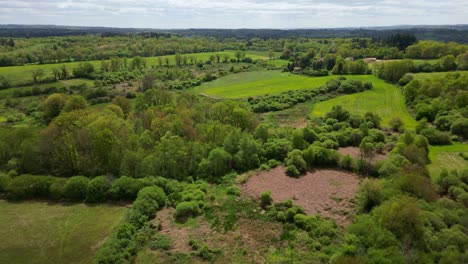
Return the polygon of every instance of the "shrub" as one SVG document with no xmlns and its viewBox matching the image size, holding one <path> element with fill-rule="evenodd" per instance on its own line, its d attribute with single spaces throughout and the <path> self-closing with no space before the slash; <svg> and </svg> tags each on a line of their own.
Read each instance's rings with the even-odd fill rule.
<svg viewBox="0 0 468 264">
<path fill-rule="evenodd" d="M 399 116 L 395 116 L 390 119 L 389 123 L 391 127 L 394 131 L 401 132 L 404 130 L 404 123 Z"/>
<path fill-rule="evenodd" d="M 339 166 L 343 169 L 350 171 L 354 171 L 356 168 L 356 163 L 352 157 L 348 154 L 347 154 L 343 156 L 342 155 L 339 162 Z"/>
<path fill-rule="evenodd" d="M 151 240 L 149 243 L 149 246 L 151 250 L 155 250 L 159 249 L 168 250 L 172 248 L 172 242 L 169 236 L 161 234 L 156 234 Z"/>
<path fill-rule="evenodd" d="M 88 192 L 86 197 L 86 201 L 89 202 L 101 202 L 106 200 L 108 191 L 110 188 L 111 184 L 109 180 L 104 176 L 99 176 L 89 181 Z"/>
<path fill-rule="evenodd" d="M 66 184 L 67 180 L 68 179 L 60 178 L 56 180 L 55 181 L 53 184 L 52 183 L 49 189 L 50 198 L 56 200 L 60 200 L 65 197 L 64 196 L 63 194 L 64 192 L 64 185 Z"/>
<path fill-rule="evenodd" d="M 66 183 L 63 188 L 63 193 L 64 197 L 70 200 L 79 201 L 83 200 L 87 197 L 88 189 L 89 179 L 83 176 L 74 176 L 69 179 Z"/>
<path fill-rule="evenodd" d="M 24 175 L 13 178 L 9 184 L 6 189 L 8 199 L 16 200 L 38 198 L 49 198 L 49 190 L 50 186 L 54 183 L 55 178 L 51 176 L 39 176 L 27 175 Z"/>
<path fill-rule="evenodd" d="M 446 145 L 451 144 L 450 136 L 448 133 L 440 131 L 434 128 L 426 128 L 422 130 L 421 130 L 420 134 L 426 137 L 431 145 Z"/>
<path fill-rule="evenodd" d="M 464 139 L 468 139 L 468 119 L 466 118 L 461 118 L 452 123 L 450 130 L 452 134 L 460 136 L 464 138 Z"/>
<path fill-rule="evenodd" d="M 296 149 L 288 153 L 288 155 L 286 159 L 286 165 L 289 167 L 294 168 L 294 166 L 299 173 L 304 173 L 307 169 L 307 165 L 302 156 L 302 152 L 300 150 Z M 296 174 L 292 174 L 294 175 L 289 175 L 292 176 L 299 176 Z"/>
<path fill-rule="evenodd" d="M 11 181 L 11 177 L 7 175 L 3 174 L 0 174 L 0 193 L 1 193 L 5 192 L 8 185 Z"/>
<path fill-rule="evenodd" d="M 262 208 L 266 208 L 266 207 L 271 205 L 272 203 L 271 192 L 269 191 L 268 191 L 261 193 L 260 199 L 261 201 L 261 206 Z"/>
<path fill-rule="evenodd" d="M 138 193 L 144 186 L 142 182 L 136 179 L 125 176 L 123 176 L 113 182 L 109 191 L 109 193 L 112 199 L 117 200 L 126 200 L 130 201 L 135 199 Z"/>
<path fill-rule="evenodd" d="M 240 190 L 237 188 L 232 186 L 228 188 L 226 192 L 229 195 L 240 196 Z"/>
<path fill-rule="evenodd" d="M 189 201 L 187 202 L 182 202 L 178 204 L 177 204 L 176 208 L 175 215 L 176 220 L 181 221 L 185 221 L 188 217 L 197 216 L 201 211 L 197 202 L 193 201 Z"/>
<path fill-rule="evenodd" d="M 432 184 L 430 179 L 426 177 L 414 174 L 410 174 L 408 175 L 401 175 L 398 179 L 398 183 L 400 188 L 404 191 L 414 195 L 415 196 L 426 200 L 433 203 L 437 198 L 437 194 L 433 185 Z"/>
<path fill-rule="evenodd" d="M 375 207 L 381 204 L 384 199 L 383 192 L 383 188 L 381 184 L 378 180 L 372 179 L 365 179 L 362 183 L 360 189 L 358 193 L 358 200 L 359 210 L 362 212 L 369 212 Z"/>
<path fill-rule="evenodd" d="M 158 203 L 161 207 L 165 205 L 166 203 L 167 198 L 165 193 L 160 187 L 156 186 L 149 186 L 151 187 L 146 187 L 142 189 L 138 192 L 137 199 L 138 200 L 148 200 L 153 201 Z"/>
</svg>

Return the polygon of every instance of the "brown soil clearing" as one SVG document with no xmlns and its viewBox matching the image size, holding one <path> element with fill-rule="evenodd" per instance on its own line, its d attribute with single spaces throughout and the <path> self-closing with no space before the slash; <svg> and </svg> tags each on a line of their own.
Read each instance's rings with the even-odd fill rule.
<svg viewBox="0 0 468 264">
<path fill-rule="evenodd" d="M 361 158 L 360 149 L 357 147 L 345 147 L 344 148 L 340 148 L 339 147 L 338 152 L 343 155 L 349 154 L 352 158 L 356 159 L 360 159 Z M 374 153 L 374 155 L 369 159 L 373 162 L 384 160 L 386 158 L 386 154 Z"/>
<path fill-rule="evenodd" d="M 283 201 L 287 199 L 292 199 L 294 203 L 304 208 L 307 214 L 317 214 L 335 219 L 338 224 L 343 226 L 349 224 L 352 211 L 352 200 L 358 188 L 359 182 L 359 178 L 354 174 L 338 170 L 322 169 L 307 173 L 299 178 L 293 178 L 286 175 L 284 166 L 281 166 L 269 171 L 263 171 L 251 177 L 246 183 L 241 186 L 243 192 L 250 196 L 258 198 L 262 192 L 271 191 L 273 200 L 277 202 Z"/>
</svg>

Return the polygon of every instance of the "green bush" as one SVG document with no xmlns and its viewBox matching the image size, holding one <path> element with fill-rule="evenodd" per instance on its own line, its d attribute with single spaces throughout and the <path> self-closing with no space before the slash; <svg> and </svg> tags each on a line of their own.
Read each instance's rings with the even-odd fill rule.
<svg viewBox="0 0 468 264">
<path fill-rule="evenodd" d="M 229 195 L 240 196 L 241 193 L 240 192 L 239 188 L 237 188 L 232 186 L 228 188 L 226 192 Z"/>
<path fill-rule="evenodd" d="M 63 196 L 67 199 L 75 201 L 81 201 L 85 199 L 87 195 L 88 191 L 88 189 L 89 179 L 83 176 L 74 176 L 69 179 L 66 183 L 63 188 Z"/>
<path fill-rule="evenodd" d="M 149 246 L 151 250 L 155 250 L 159 249 L 168 250 L 172 248 L 172 242 L 170 238 L 166 235 L 160 234 L 156 234 L 151 240 L 149 243 Z"/>
<path fill-rule="evenodd" d="M 89 181 L 88 190 L 86 198 L 87 203 L 88 202 L 102 202 L 106 200 L 108 191 L 110 188 L 111 184 L 109 180 L 104 176 L 98 176 Z"/>
<path fill-rule="evenodd" d="M 302 152 L 297 149 L 292 150 L 294 151 L 289 152 L 286 159 L 287 173 L 290 176 L 296 177 L 303 173 L 305 173 L 307 169 L 307 165 L 302 156 Z"/>
<path fill-rule="evenodd" d="M 197 216 L 201 211 L 198 203 L 194 201 L 189 201 L 187 202 L 182 202 L 178 204 L 177 204 L 176 208 L 175 215 L 176 220 L 181 221 L 181 222 L 185 220 L 190 217 Z"/>
<path fill-rule="evenodd" d="M 63 178 L 59 178 L 52 184 L 51 185 L 49 189 L 50 197 L 50 198 L 56 200 L 60 200 L 64 198 L 63 192 L 64 190 L 64 185 L 65 185 L 67 181 L 68 180 Z"/>
<path fill-rule="evenodd" d="M 5 192 L 7 187 L 11 181 L 11 177 L 7 175 L 3 174 L 0 174 L 0 193 L 1 193 Z"/>
<path fill-rule="evenodd" d="M 165 192 L 160 187 L 156 186 L 149 186 L 151 187 L 146 187 L 140 190 L 137 196 L 137 201 L 140 200 L 147 200 L 157 202 L 162 208 L 166 203 L 167 198 Z"/>
<path fill-rule="evenodd" d="M 39 198 L 49 198 L 49 189 L 56 179 L 55 177 L 49 176 L 24 175 L 13 178 L 9 184 L 6 189 L 8 199 L 17 200 Z"/>
<path fill-rule="evenodd" d="M 109 188 L 109 193 L 112 199 L 117 200 L 124 200 L 131 201 L 135 199 L 138 193 L 144 186 L 144 184 L 140 181 L 136 179 L 125 176 L 123 176 L 113 182 L 110 189 Z"/>
<path fill-rule="evenodd" d="M 271 205 L 272 203 L 271 192 L 269 191 L 268 191 L 261 193 L 260 199 L 261 201 L 261 206 L 262 208 L 266 208 L 266 207 Z"/>
</svg>

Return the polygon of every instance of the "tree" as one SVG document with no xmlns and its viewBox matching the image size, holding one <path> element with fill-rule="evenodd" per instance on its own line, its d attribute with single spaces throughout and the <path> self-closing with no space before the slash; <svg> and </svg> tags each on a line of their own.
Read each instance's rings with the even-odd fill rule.
<svg viewBox="0 0 468 264">
<path fill-rule="evenodd" d="M 389 123 L 392 129 L 397 132 L 403 132 L 404 128 L 404 124 L 400 117 L 396 116 L 395 116 L 390 119 Z"/>
<path fill-rule="evenodd" d="M 331 111 L 327 112 L 325 117 L 326 119 L 331 118 L 335 119 L 341 122 L 344 121 L 348 120 L 351 114 L 340 105 L 334 105 L 331 110 Z"/>
<path fill-rule="evenodd" d="M 33 82 L 36 83 L 40 82 L 42 77 L 44 76 L 44 70 L 40 68 L 36 69 L 33 69 L 32 72 Z"/>
<path fill-rule="evenodd" d="M 63 108 L 65 107 L 66 103 L 66 97 L 64 94 L 60 94 L 56 93 L 51 95 L 46 99 L 42 105 L 42 109 L 43 109 L 45 121 L 48 123 L 49 122 L 54 118 L 59 115 Z"/>
<path fill-rule="evenodd" d="M 122 111 L 125 116 L 129 114 L 131 110 L 131 106 L 129 100 L 126 98 L 122 96 L 117 96 L 112 100 L 112 104 L 119 106 L 122 110 Z"/>
<path fill-rule="evenodd" d="M 450 129 L 452 134 L 460 136 L 464 138 L 464 139 L 468 139 L 468 119 L 466 118 L 460 118 L 455 121 L 452 124 Z"/>
<path fill-rule="evenodd" d="M 87 103 L 85 98 L 79 95 L 73 95 L 69 97 L 68 98 L 65 105 L 63 109 L 63 111 L 68 112 L 81 109 L 85 109 L 87 107 Z"/>
<path fill-rule="evenodd" d="M 222 148 L 214 148 L 209 154 L 208 158 L 201 161 L 199 165 L 199 171 L 200 175 L 206 177 L 210 180 L 216 181 L 215 177 L 224 175 L 230 171 L 232 167 L 232 156 Z"/>
</svg>

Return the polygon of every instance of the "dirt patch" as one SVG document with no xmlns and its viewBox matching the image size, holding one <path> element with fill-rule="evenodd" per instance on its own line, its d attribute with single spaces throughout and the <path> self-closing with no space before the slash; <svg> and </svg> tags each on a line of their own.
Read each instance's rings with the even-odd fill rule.
<svg viewBox="0 0 468 264">
<path fill-rule="evenodd" d="M 337 170 L 322 169 L 309 172 L 305 175 L 299 178 L 294 178 L 290 177 L 285 174 L 285 168 L 282 166 L 268 171 L 264 171 L 253 176 L 244 184 L 241 187 L 245 194 L 258 198 L 262 192 L 271 191 L 273 200 L 277 202 L 283 201 L 287 199 L 292 199 L 294 203 L 304 208 L 307 214 L 317 214 L 335 219 L 338 224 L 344 226 L 350 223 L 352 210 L 352 200 L 358 188 L 359 182 L 358 176 L 354 174 Z"/>
<path fill-rule="evenodd" d="M 169 236 L 172 242 L 172 249 L 167 252 L 159 250 L 153 251 L 149 251 L 162 263 L 171 263 L 169 256 L 180 253 L 188 254 L 194 252 L 189 245 L 189 240 L 193 239 L 207 245 L 210 249 L 217 249 L 221 250 L 222 254 L 218 255 L 214 263 L 232 263 L 232 259 L 239 258 L 239 263 L 265 263 L 266 261 L 264 257 L 272 245 L 278 245 L 283 226 L 279 223 L 266 221 L 258 219 L 250 219 L 240 218 L 236 223 L 234 229 L 225 233 L 216 231 L 203 215 L 196 218 L 196 224 L 182 227 L 175 224 L 173 216 L 174 212 L 174 208 L 165 208 L 157 212 L 156 218 L 152 221 L 155 225 L 160 224 L 161 228 L 160 233 Z M 206 263 L 208 262 L 194 255 L 189 262 L 194 263 Z M 241 256 L 238 252 L 242 252 Z"/>
<path fill-rule="evenodd" d="M 343 148 L 338 148 L 338 152 L 343 155 L 349 155 L 353 158 L 356 159 L 360 159 L 361 157 L 360 149 L 357 147 L 345 147 Z M 373 156 L 369 159 L 373 162 L 375 162 L 383 160 L 387 157 L 386 153 L 373 153 Z"/>
<path fill-rule="evenodd" d="M 165 208 L 159 211 L 158 210 L 156 217 L 153 221 L 154 225 L 160 224 L 161 228 L 160 233 L 166 235 L 170 237 L 172 242 L 172 247 L 171 251 L 177 252 L 186 253 L 190 252 L 192 250 L 188 244 L 189 236 L 189 232 L 187 228 L 181 228 L 174 225 L 173 222 L 174 208 Z"/>
</svg>

